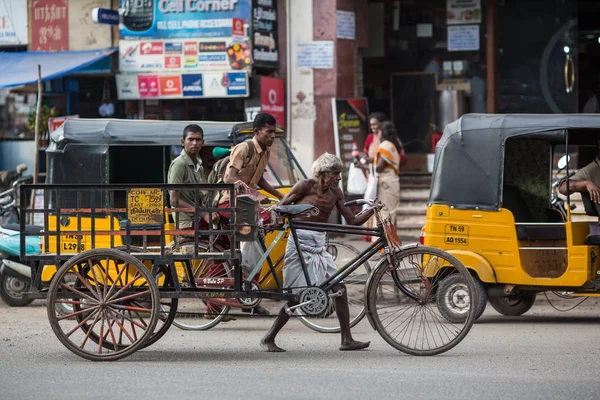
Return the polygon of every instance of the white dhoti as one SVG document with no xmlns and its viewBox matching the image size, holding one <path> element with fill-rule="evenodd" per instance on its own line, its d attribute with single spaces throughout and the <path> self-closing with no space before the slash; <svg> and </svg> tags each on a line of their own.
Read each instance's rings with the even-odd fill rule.
<svg viewBox="0 0 600 400">
<path fill-rule="evenodd" d="M 298 292 L 308 286 L 305 277 L 299 255 L 303 256 L 311 286 L 315 286 L 321 284 L 330 276 L 334 275 L 337 271 L 333 258 L 326 250 L 326 233 L 306 230 L 296 230 L 299 244 L 299 249 L 296 248 L 292 234 L 288 239 L 284 262 L 283 272 L 284 288 L 299 288 L 293 292 Z"/>
</svg>

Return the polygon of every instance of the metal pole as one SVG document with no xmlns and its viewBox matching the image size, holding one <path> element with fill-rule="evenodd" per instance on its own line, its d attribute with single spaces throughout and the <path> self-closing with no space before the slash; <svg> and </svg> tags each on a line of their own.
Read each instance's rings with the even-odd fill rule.
<svg viewBox="0 0 600 400">
<path fill-rule="evenodd" d="M 35 153 L 34 162 L 33 181 L 34 185 L 38 183 L 38 166 L 39 162 L 40 134 L 40 120 L 41 116 L 42 94 L 41 65 L 38 64 L 37 69 L 38 74 L 37 83 L 38 94 L 37 99 L 36 114 L 34 135 L 35 139 Z"/>
</svg>

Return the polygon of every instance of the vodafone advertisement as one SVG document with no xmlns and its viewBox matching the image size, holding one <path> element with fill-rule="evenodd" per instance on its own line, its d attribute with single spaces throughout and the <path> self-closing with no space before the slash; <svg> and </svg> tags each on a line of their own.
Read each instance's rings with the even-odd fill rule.
<svg viewBox="0 0 600 400">
<path fill-rule="evenodd" d="M 261 111 L 270 114 L 274 116 L 278 125 L 285 127 L 285 103 L 284 80 L 279 78 L 261 77 Z"/>
</svg>

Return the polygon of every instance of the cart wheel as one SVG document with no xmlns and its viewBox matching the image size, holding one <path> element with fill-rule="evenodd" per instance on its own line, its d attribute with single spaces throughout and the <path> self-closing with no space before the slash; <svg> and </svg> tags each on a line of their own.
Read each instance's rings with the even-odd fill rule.
<svg viewBox="0 0 600 400">
<path fill-rule="evenodd" d="M 157 284 L 148 270 L 138 259 L 124 252 L 113 249 L 94 249 L 76 255 L 63 264 L 56 273 L 49 288 L 47 302 L 47 310 L 50 324 L 58 339 L 72 352 L 82 357 L 93 361 L 116 360 L 129 356 L 143 346 L 154 331 L 159 317 L 159 294 Z M 56 306 L 61 303 L 70 304 L 73 308 L 73 314 L 61 315 Z M 67 282 L 73 275 L 77 277 L 74 283 Z"/>
<path fill-rule="evenodd" d="M 449 350 L 462 341 L 471 328 L 475 319 L 475 302 L 473 278 L 461 262 L 449 254 L 438 249 L 422 246 L 417 246 L 391 255 L 394 263 L 390 264 L 387 258 L 382 260 L 376 268 L 368 282 L 367 293 L 367 308 L 372 324 L 385 341 L 397 349 L 408 354 L 423 356 L 439 354 Z M 459 276 L 464 283 L 468 307 L 464 321 L 454 323 L 446 319 L 438 308 L 436 296 L 441 281 L 453 274 Z"/>
<path fill-rule="evenodd" d="M 519 293 L 514 295 L 504 296 L 489 296 L 489 302 L 496 311 L 505 316 L 519 316 L 530 310 L 535 303 L 536 293 Z"/>
<path fill-rule="evenodd" d="M 366 261 L 342 281 L 346 286 L 350 318 L 350 327 L 354 327 L 363 319 L 366 314 L 364 294 L 364 290 L 367 279 L 371 271 L 371 265 Z M 340 332 L 339 320 L 335 311 L 335 301 L 330 301 L 328 308 L 323 315 L 317 317 L 301 316 L 300 321 L 306 326 L 318 332 L 325 333 L 336 333 Z M 332 241 L 327 241 L 326 250 L 333 258 L 338 269 L 339 269 L 361 254 L 355 247 L 344 243 Z M 296 309 L 298 314 L 303 314 L 300 309 Z"/>
<path fill-rule="evenodd" d="M 217 325 L 226 316 L 231 307 L 222 304 L 222 299 L 201 300 L 196 298 L 181 298 L 178 305 L 177 312 L 173 325 L 184 330 L 207 330 Z M 197 260 L 191 260 L 194 278 L 208 278 L 233 277 L 233 266 L 229 260 L 221 260 L 217 261 L 208 259 L 199 259 Z M 180 284 L 185 285 L 189 280 L 188 274 L 183 274 L 180 279 Z M 204 252 L 208 251 L 208 247 L 206 243 L 199 243 L 199 252 Z M 216 251 L 220 251 L 215 245 Z"/>
</svg>

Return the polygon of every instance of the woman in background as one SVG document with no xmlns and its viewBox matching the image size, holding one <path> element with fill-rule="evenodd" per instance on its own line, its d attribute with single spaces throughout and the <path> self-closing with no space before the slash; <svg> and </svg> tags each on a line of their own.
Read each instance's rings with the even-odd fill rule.
<svg viewBox="0 0 600 400">
<path fill-rule="evenodd" d="M 377 196 L 385 206 L 382 211 L 383 218 L 391 217 L 392 224 L 396 225 L 396 211 L 400 203 L 400 186 L 399 177 L 400 167 L 403 163 L 401 155 L 404 153 L 402 144 L 399 139 L 395 128 L 392 122 L 386 121 L 381 126 L 379 133 L 379 139 L 380 143 L 376 151 L 373 161 L 378 178 L 378 192 Z"/>
</svg>

